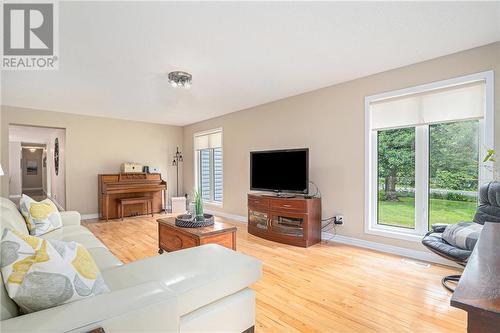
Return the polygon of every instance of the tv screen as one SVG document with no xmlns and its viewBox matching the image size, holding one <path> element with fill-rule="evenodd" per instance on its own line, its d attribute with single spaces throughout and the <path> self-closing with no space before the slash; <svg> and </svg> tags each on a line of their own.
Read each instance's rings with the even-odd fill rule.
<svg viewBox="0 0 500 333">
<path fill-rule="evenodd" d="M 299 193 L 308 193 L 308 148 L 303 149 L 280 150 L 253 152 L 250 153 L 250 182 L 251 190 L 273 191 Z"/>
</svg>

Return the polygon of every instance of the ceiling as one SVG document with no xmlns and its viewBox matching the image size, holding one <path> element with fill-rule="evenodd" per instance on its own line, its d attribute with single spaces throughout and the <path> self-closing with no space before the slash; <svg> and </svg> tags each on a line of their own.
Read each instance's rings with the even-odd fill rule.
<svg viewBox="0 0 500 333">
<path fill-rule="evenodd" d="M 301 3 L 257 2 L 248 3 L 211 2 L 60 2 L 59 27 L 60 63 L 58 71 L 6 71 L 2 73 L 2 104 L 74 113 L 179 125 L 185 125 L 330 85 L 494 42 L 500 40 L 500 2 L 341 2 Z M 190 90 L 174 89 L 168 85 L 166 72 L 182 69 L 193 74 L 193 86 Z"/>
</svg>

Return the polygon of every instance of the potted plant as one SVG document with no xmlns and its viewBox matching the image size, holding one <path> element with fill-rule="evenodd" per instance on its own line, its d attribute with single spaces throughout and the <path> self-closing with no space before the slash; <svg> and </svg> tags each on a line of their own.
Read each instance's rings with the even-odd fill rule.
<svg viewBox="0 0 500 333">
<path fill-rule="evenodd" d="M 494 181 L 498 181 L 500 179 L 499 176 L 498 172 L 499 172 L 496 165 L 497 159 L 496 160 L 497 155 L 496 154 L 496 150 L 488 148 L 490 149 L 487 149 L 487 153 L 483 160 L 483 164 L 484 168 L 492 173 L 493 179 Z"/>
<path fill-rule="evenodd" d="M 203 202 L 202 198 L 200 194 L 196 189 L 194 192 L 194 197 L 195 215 L 195 219 L 198 221 L 203 221 L 204 219 Z"/>
</svg>

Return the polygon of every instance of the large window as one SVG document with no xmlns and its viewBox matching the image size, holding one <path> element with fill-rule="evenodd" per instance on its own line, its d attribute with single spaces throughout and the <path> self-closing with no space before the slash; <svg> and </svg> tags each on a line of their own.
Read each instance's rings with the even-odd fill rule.
<svg viewBox="0 0 500 333">
<path fill-rule="evenodd" d="M 204 201 L 209 203 L 222 204 L 223 200 L 223 165 L 222 142 L 222 130 L 218 129 L 212 131 L 195 134 L 194 138 L 195 154 L 196 186 Z"/>
<path fill-rule="evenodd" d="M 491 173 L 479 163 L 487 147 L 493 147 L 492 72 L 485 72 L 468 76 L 378 95 L 366 97 L 366 127 L 367 131 L 366 152 L 366 209 L 365 232 L 417 241 L 435 223 L 453 223 L 472 220 L 477 206 L 479 185 L 491 179 Z"/>
<path fill-rule="evenodd" d="M 478 198 L 479 176 L 479 120 L 473 120 L 429 125 L 429 227 L 435 223 L 453 224 L 459 221 L 472 221 L 477 207 Z"/>
<path fill-rule="evenodd" d="M 378 178 L 379 182 L 378 197 L 378 216 L 377 220 L 378 224 L 397 226 L 408 228 L 414 228 L 415 224 L 415 202 L 414 198 L 415 176 L 415 128 L 404 128 L 400 129 L 382 130 L 377 132 L 378 152 Z"/>
</svg>

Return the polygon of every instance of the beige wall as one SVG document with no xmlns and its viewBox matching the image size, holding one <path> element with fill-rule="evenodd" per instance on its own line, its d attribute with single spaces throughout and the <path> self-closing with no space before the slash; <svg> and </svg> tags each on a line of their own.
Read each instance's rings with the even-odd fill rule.
<svg viewBox="0 0 500 333">
<path fill-rule="evenodd" d="M 48 193 L 51 199 L 57 203 L 59 207 L 66 209 L 66 164 L 65 143 L 66 133 L 65 129 L 53 129 L 47 144 L 47 163 L 50 174 L 48 178 L 50 185 L 50 193 Z M 55 143 L 56 137 L 58 141 L 59 151 L 59 166 L 57 176 L 55 170 Z"/>
<path fill-rule="evenodd" d="M 69 210 L 77 210 L 84 214 L 97 213 L 97 174 L 102 173 L 119 173 L 120 164 L 125 161 L 134 161 L 161 168 L 163 176 L 171 189 L 175 187 L 175 170 L 169 163 L 177 145 L 182 148 L 182 127 L 86 116 L 38 110 L 2 106 L 1 113 L 0 147 L 1 151 L 1 164 L 8 175 L 8 124 L 43 126 L 62 128 L 66 129 L 65 161 L 66 165 L 66 205 Z M 8 182 L 1 176 L 1 188 L 2 196 L 7 196 L 9 192 Z"/>
<path fill-rule="evenodd" d="M 367 240 L 415 249 L 423 249 L 419 244 L 364 234 L 364 143 L 365 137 L 364 100 L 365 96 L 493 69 L 496 77 L 495 92 L 495 114 L 500 114 L 500 42 L 486 46 L 443 57 L 340 84 L 194 124 L 184 128 L 184 145 L 185 149 L 184 176 L 185 189 L 193 189 L 193 133 L 223 127 L 224 175 L 224 199 L 222 211 L 226 213 L 246 216 L 246 195 L 249 191 L 249 152 L 253 150 L 284 148 L 310 147 L 310 179 L 318 184 L 323 195 L 323 216 L 331 216 L 337 214 L 345 214 L 345 225 L 339 228 L 338 234 Z M 500 129 L 500 117 L 497 117 L 496 130 Z M 500 147 L 499 135 L 495 146 Z"/>
<path fill-rule="evenodd" d="M 21 142 L 9 142 L 9 155 L 11 158 L 9 161 L 9 174 L 5 169 L 6 176 L 0 178 L 6 178 L 8 183 L 10 196 L 20 196 L 22 192 L 22 179 L 21 156 Z"/>
</svg>

